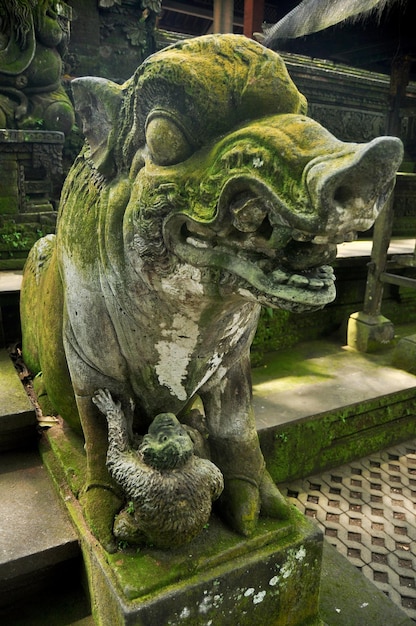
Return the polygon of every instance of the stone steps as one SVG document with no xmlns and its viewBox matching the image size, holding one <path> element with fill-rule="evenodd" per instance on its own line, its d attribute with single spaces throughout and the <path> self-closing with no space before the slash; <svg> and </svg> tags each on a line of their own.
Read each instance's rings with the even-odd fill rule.
<svg viewBox="0 0 416 626">
<path fill-rule="evenodd" d="M 0 480 L 0 606 L 5 606 L 12 602 L 21 601 L 25 596 L 48 586 L 66 570 L 73 568 L 80 555 L 77 536 L 73 527 L 55 491 L 37 450 L 14 451 L 2 454 Z"/>
<path fill-rule="evenodd" d="M 47 617 L 55 603 L 51 598 L 60 597 L 60 605 L 65 606 L 65 597 L 69 595 L 65 611 L 75 617 L 73 621 L 60 623 L 75 623 L 88 618 L 90 611 L 84 592 L 81 588 L 82 572 L 82 561 L 77 535 L 64 507 L 41 460 L 38 449 L 39 436 L 35 411 L 21 383 L 7 351 L 2 349 L 0 353 L 0 558 L 0 622 L 9 625 L 22 623 L 30 624 L 35 613 L 33 603 L 40 609 L 39 624 L 58 623 Z"/>
<path fill-rule="evenodd" d="M 415 333 L 415 324 L 397 326 L 395 342 L 376 353 L 359 353 L 341 344 L 339 337 L 328 337 L 298 344 L 293 348 L 266 355 L 263 366 L 253 369 L 253 399 L 257 428 L 268 468 L 276 483 L 286 482 L 324 471 L 416 437 L 416 376 L 392 365 L 395 347 L 400 339 Z"/>
</svg>

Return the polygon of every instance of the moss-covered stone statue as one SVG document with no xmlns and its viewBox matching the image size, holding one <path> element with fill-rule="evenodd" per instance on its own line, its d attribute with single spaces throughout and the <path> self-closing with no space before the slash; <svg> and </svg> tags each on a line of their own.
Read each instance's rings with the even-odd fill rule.
<svg viewBox="0 0 416 626">
<path fill-rule="evenodd" d="M 27 364 L 34 373 L 41 371 L 49 398 L 63 417 L 84 435 L 88 469 L 81 502 L 92 529 L 104 546 L 111 546 L 113 521 L 124 502 L 106 467 L 108 424 L 93 400 L 97 391 L 105 388 L 124 413 L 130 434 L 144 435 L 158 413 L 173 413 L 180 421 L 196 395 L 204 406 L 211 460 L 223 473 L 225 487 L 218 501 L 220 514 L 237 532 L 248 536 L 255 529 L 259 514 L 284 519 L 289 508 L 266 470 L 257 435 L 252 406 L 249 351 L 262 305 L 303 312 L 320 309 L 335 298 L 334 277 L 330 264 L 336 254 L 336 243 L 358 230 L 369 229 L 391 189 L 403 151 L 398 138 L 380 137 L 367 144 L 342 143 L 306 115 L 306 102 L 292 82 L 280 57 L 260 44 L 236 35 L 211 35 L 179 43 L 148 58 L 122 87 L 103 79 L 87 77 L 73 81 L 73 92 L 87 142 L 72 168 L 63 190 L 57 234 L 42 240 L 32 249 L 25 271 L 22 292 L 23 353 Z"/>
<path fill-rule="evenodd" d="M 68 43 L 71 8 L 61 0 L 10 0 L 1 3 L 0 10 L 0 128 L 49 130 L 69 133 L 74 123 L 74 114 L 72 105 L 61 83 L 62 73 L 62 56 Z"/>
</svg>

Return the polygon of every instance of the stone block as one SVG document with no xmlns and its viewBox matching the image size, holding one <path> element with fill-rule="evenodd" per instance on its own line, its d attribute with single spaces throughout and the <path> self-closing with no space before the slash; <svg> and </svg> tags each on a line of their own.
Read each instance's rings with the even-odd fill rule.
<svg viewBox="0 0 416 626">
<path fill-rule="evenodd" d="M 18 165 L 16 161 L 12 161 L 0 157 L 0 164 L 2 172 L 2 176 L 0 178 L 0 215 L 17 213 L 19 210 L 19 186 L 18 182 L 19 174 Z"/>
<path fill-rule="evenodd" d="M 416 374 L 416 334 L 401 338 L 396 345 L 393 353 L 392 362 L 394 366 L 407 371 L 413 374 Z"/>
<path fill-rule="evenodd" d="M 49 430 L 42 444 L 42 457 L 61 493 L 62 498 L 78 530 L 86 569 L 94 619 L 99 626 L 137 625 L 182 626 L 235 626 L 299 626 L 304 624 L 322 626 L 319 614 L 319 592 L 322 550 L 322 534 L 315 524 L 305 518 L 293 507 L 290 520 L 282 522 L 262 518 L 254 535 L 249 538 L 244 538 L 230 530 L 213 513 L 209 524 L 197 538 L 186 546 L 168 551 L 145 548 L 138 549 L 126 547 L 114 554 L 106 553 L 90 533 L 77 500 L 70 491 L 69 484 L 73 479 L 74 467 L 81 471 L 79 453 L 71 463 L 71 435 L 65 436 L 65 432 L 58 426 Z"/>
<path fill-rule="evenodd" d="M 0 620 L 3 624 L 22 623 L 19 609 L 32 593 L 37 593 L 48 604 L 51 585 L 61 577 L 74 574 L 75 561 L 79 560 L 80 552 L 76 533 L 42 464 L 37 450 L 31 451 L 2 453 L 0 473 L 0 611 L 12 603 L 17 603 L 13 622 Z"/>
<path fill-rule="evenodd" d="M 393 323 L 382 315 L 373 316 L 362 312 L 355 312 L 349 318 L 347 332 L 347 342 L 348 346 L 362 352 L 373 352 L 378 350 L 385 345 L 390 343 L 394 337 L 394 328 Z"/>
</svg>

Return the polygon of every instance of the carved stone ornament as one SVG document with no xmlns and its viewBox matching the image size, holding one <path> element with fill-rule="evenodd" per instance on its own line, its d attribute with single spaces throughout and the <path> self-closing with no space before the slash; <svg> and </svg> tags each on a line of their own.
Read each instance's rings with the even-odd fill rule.
<svg viewBox="0 0 416 626">
<path fill-rule="evenodd" d="M 129 439 L 144 437 L 156 415 L 170 413 L 183 422 L 195 397 L 202 402 L 207 427 L 210 458 L 224 476 L 224 489 L 218 501 L 218 511 L 236 532 L 246 536 L 254 532 L 259 515 L 285 519 L 291 510 L 267 472 L 259 444 L 252 407 L 249 351 L 262 305 L 300 312 L 319 310 L 336 297 L 331 262 L 335 257 L 337 241 L 370 227 L 391 190 L 402 155 L 401 140 L 382 136 L 364 144 L 344 143 L 306 115 L 306 101 L 294 85 L 279 55 L 239 35 L 211 35 L 181 42 L 149 57 L 123 86 L 98 78 L 76 79 L 72 84 L 76 105 L 84 124 L 86 145 L 72 167 L 63 190 L 56 237 L 48 237 L 33 248 L 25 269 L 22 290 L 23 355 L 33 373 L 42 372 L 49 398 L 63 418 L 84 436 L 88 469 L 80 499 L 91 528 L 103 545 L 112 549 L 114 519 L 132 495 L 121 494 L 105 463 L 109 446 L 106 420 L 93 401 L 99 389 L 107 389 L 129 428 Z M 138 508 L 138 520 L 148 504 L 145 498 Z M 110 428 L 110 449 L 115 441 Z"/>
</svg>

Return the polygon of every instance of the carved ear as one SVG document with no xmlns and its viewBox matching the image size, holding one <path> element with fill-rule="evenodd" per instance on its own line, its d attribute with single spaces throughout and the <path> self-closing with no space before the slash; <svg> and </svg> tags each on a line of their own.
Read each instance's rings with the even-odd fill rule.
<svg viewBox="0 0 416 626">
<path fill-rule="evenodd" d="M 123 99 L 122 87 L 107 79 L 96 77 L 83 77 L 72 80 L 71 84 L 76 110 L 82 121 L 83 131 L 90 147 L 92 160 L 98 171 L 106 177 L 110 178 L 115 175 L 116 167 L 113 156 L 114 136 Z"/>
</svg>

